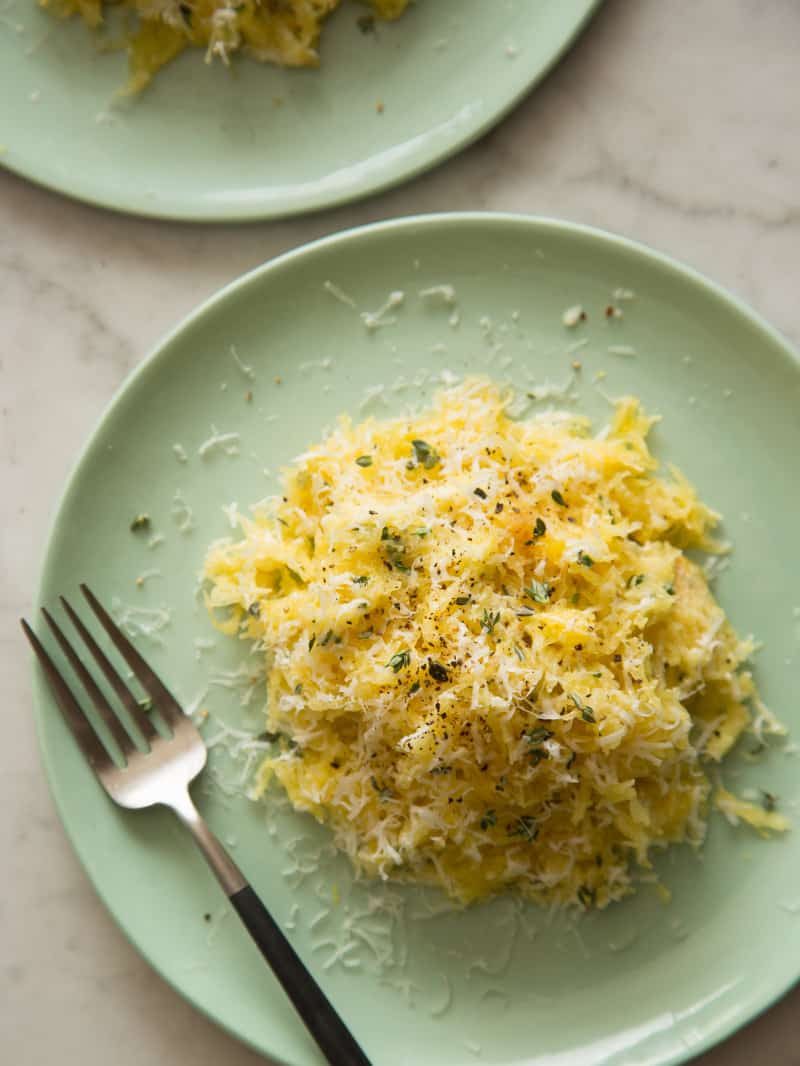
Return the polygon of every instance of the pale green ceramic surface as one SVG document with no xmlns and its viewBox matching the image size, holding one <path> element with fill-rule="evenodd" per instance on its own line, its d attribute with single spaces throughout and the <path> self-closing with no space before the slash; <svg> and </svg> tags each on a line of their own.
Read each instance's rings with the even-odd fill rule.
<svg viewBox="0 0 800 1066">
<path fill-rule="evenodd" d="M 230 220 L 275 217 L 315 209 L 353 199 L 408 178 L 470 142 L 502 116 L 557 61 L 599 0 L 421 0 L 397 23 L 381 25 L 376 36 L 361 34 L 356 22 L 364 7 L 349 0 L 332 16 L 322 38 L 322 69 L 292 72 L 247 61 L 206 67 L 201 50 L 185 53 L 160 74 L 145 94 L 134 100 L 114 99 L 126 79 L 126 56 L 98 54 L 88 32 L 75 20 L 63 25 L 37 9 L 34 0 L 9 0 L 0 13 L 0 162 L 42 184 L 96 204 L 149 216 L 199 220 Z"/>
<path fill-rule="evenodd" d="M 222 504 L 256 502 L 274 488 L 273 471 L 317 438 L 340 411 L 357 414 L 366 389 L 420 371 L 481 372 L 520 383 L 566 380 L 571 360 L 580 357 L 579 407 L 603 422 L 610 409 L 591 381 L 604 368 L 606 393 L 634 392 L 665 418 L 652 437 L 658 452 L 681 466 L 712 505 L 724 512 L 737 551 L 717 590 L 736 626 L 765 640 L 756 668 L 765 699 L 797 731 L 799 569 L 796 563 L 800 505 L 789 472 L 800 449 L 800 366 L 785 342 L 741 305 L 695 274 L 637 245 L 564 223 L 479 214 L 410 219 L 336 236 L 282 257 L 234 284 L 185 322 L 136 373 L 118 396 L 81 458 L 54 525 L 40 596 L 48 604 L 86 579 L 102 598 L 175 608 L 163 648 L 142 648 L 186 702 L 205 688 L 210 671 L 244 661 L 246 647 L 221 636 L 209 658 L 195 659 L 193 638 L 215 636 L 193 591 L 206 544 L 227 531 Z M 528 908 L 521 926 L 506 901 L 422 921 L 419 891 L 407 889 L 408 967 L 378 976 L 363 969 L 323 968 L 331 950 L 317 942 L 340 935 L 347 911 L 369 892 L 349 889 L 345 866 L 331 859 L 299 885 L 287 877 L 287 843 L 299 837 L 326 841 L 325 833 L 303 816 L 282 815 L 275 837 L 266 834 L 264 807 L 224 794 L 210 781 L 195 791 L 208 817 L 281 922 L 299 905 L 292 941 L 358 1035 L 376 1066 L 459 1064 L 663 1064 L 685 1060 L 753 1016 L 794 982 L 800 958 L 798 835 L 767 842 L 714 816 L 703 862 L 677 850 L 660 864 L 675 901 L 666 908 L 651 890 L 582 921 L 577 932 Z M 97 889 L 127 934 L 161 974 L 231 1032 L 291 1066 L 319 1063 L 319 1056 L 234 917 L 206 924 L 202 914 L 221 910 L 219 891 L 190 842 L 165 814 L 124 814 L 107 801 L 85 768 L 37 674 L 34 689 L 44 762 L 63 821 Z M 781 808 L 797 819 L 798 758 L 778 749 L 756 767 L 736 760 L 726 779 L 733 787 L 762 786 L 779 795 Z M 390 289 L 407 293 L 396 324 L 372 333 L 322 286 L 332 280 L 363 309 L 379 308 Z M 205 705 L 230 724 L 260 727 L 259 700 L 244 712 L 231 691 L 212 687 Z M 197 458 L 211 425 L 243 435 L 241 456 Z M 446 310 L 419 299 L 418 290 L 444 282 L 456 286 L 461 322 L 452 328 Z M 144 509 L 167 540 L 152 552 L 128 528 L 132 516 Z M 183 537 L 169 516 L 176 488 L 194 509 L 196 529 Z M 622 321 L 607 322 L 602 312 L 617 285 L 636 290 Z M 579 301 L 589 311 L 589 324 L 570 331 L 561 324 L 562 309 Z M 388 393 L 389 411 L 425 401 L 429 387 Z M 228 353 L 231 343 L 256 375 L 255 383 L 242 376 Z M 134 578 L 150 566 L 164 572 L 137 590 Z M 629 359 L 606 351 L 611 344 L 631 345 L 639 354 Z M 182 466 L 172 454 L 173 442 L 184 445 L 191 459 Z M 413 1006 L 395 986 L 412 980 Z M 311 931 L 308 924 L 326 906 L 332 913 Z M 567 348 L 585 336 L 589 344 L 571 355 Z M 329 369 L 302 365 L 331 358 Z"/>
</svg>

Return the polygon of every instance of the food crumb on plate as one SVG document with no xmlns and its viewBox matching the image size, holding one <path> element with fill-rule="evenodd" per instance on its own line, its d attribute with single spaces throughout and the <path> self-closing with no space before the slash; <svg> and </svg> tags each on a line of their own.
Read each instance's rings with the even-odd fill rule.
<svg viewBox="0 0 800 1066">
<path fill-rule="evenodd" d="M 587 316 L 584 308 L 580 305 L 573 305 L 564 310 L 562 314 L 562 324 L 568 328 L 574 328 L 581 322 L 586 320 Z"/>
</svg>

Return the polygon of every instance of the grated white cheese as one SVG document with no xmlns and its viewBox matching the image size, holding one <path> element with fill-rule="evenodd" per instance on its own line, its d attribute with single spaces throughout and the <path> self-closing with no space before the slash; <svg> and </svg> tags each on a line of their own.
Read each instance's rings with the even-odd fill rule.
<svg viewBox="0 0 800 1066">
<path fill-rule="evenodd" d="M 252 365 L 244 363 L 238 353 L 236 346 L 231 343 L 229 350 L 231 356 L 236 366 L 243 376 L 250 381 L 256 381 L 256 375 Z"/>
<path fill-rule="evenodd" d="M 195 527 L 195 524 L 193 512 L 180 490 L 176 490 L 173 497 L 173 501 L 170 513 L 179 531 L 183 535 L 189 535 Z"/>
<path fill-rule="evenodd" d="M 171 617 L 171 609 L 166 606 L 151 608 L 127 604 L 118 597 L 114 596 L 111 602 L 111 612 L 116 622 L 125 633 L 133 639 L 144 638 L 159 646 L 165 644 L 160 632 L 169 624 Z"/>
<path fill-rule="evenodd" d="M 198 454 L 203 460 L 217 451 L 221 451 L 232 458 L 240 454 L 240 434 L 236 432 L 221 433 L 212 423 L 211 428 L 211 435 L 198 447 Z"/>
</svg>

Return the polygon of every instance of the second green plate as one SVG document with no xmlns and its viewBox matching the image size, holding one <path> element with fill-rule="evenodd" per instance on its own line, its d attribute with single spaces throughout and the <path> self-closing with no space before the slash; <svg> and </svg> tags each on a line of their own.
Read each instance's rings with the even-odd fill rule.
<svg viewBox="0 0 800 1066">
<path fill-rule="evenodd" d="M 496 122 L 557 60 L 597 5 L 598 0 L 506 0 L 500 5 L 480 0 L 421 0 L 396 22 L 381 25 L 367 37 L 357 28 L 363 5 L 346 2 L 323 29 L 320 70 L 286 70 L 246 60 L 206 67 L 201 49 L 186 52 L 162 71 L 140 98 L 121 100 L 115 95 L 127 78 L 125 54 L 102 54 L 78 19 L 64 23 L 39 10 L 32 0 L 11 0 L 3 7 L 0 31 L 0 163 L 42 184 L 88 202 L 140 215 L 201 221 L 269 218 L 306 212 L 351 200 L 403 181 L 463 147 Z"/>
</svg>

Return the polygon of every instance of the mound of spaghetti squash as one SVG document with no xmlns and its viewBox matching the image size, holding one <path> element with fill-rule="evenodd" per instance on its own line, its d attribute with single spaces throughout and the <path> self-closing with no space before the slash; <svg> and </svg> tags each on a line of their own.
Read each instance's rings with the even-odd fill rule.
<svg viewBox="0 0 800 1066">
<path fill-rule="evenodd" d="M 686 548 L 715 549 L 709 534 L 717 520 L 677 470 L 662 478 L 645 440 L 651 422 L 633 398 L 620 401 L 610 428 L 592 437 L 587 420 L 564 412 L 516 422 L 504 412 L 509 398 L 488 381 L 474 380 L 440 394 L 431 410 L 419 417 L 351 424 L 348 419 L 285 472 L 282 496 L 240 518 L 242 537 L 213 544 L 206 561 L 207 603 L 218 626 L 257 644 L 268 658 L 268 729 L 280 739 L 260 770 L 259 786 L 282 785 L 295 807 L 327 823 L 360 872 L 436 883 L 465 903 L 512 887 L 533 900 L 602 907 L 631 890 L 633 869 L 649 868 L 652 849 L 676 842 L 702 843 L 711 788 L 705 765 L 722 759 L 746 728 L 781 730 L 759 700 L 745 663 L 754 646 L 735 634 Z M 777 814 L 767 827 L 782 830 L 785 821 Z"/>
<path fill-rule="evenodd" d="M 323 22 L 328 15 L 341 4 L 341 0 L 122 0 L 121 4 L 103 0 L 39 0 L 42 6 L 64 17 L 79 15 L 89 28 L 96 30 L 103 25 L 105 12 L 122 8 L 133 16 L 134 28 L 125 38 L 129 59 L 130 74 L 127 91 L 133 93 L 141 91 L 157 71 L 187 47 L 205 48 L 207 63 L 216 57 L 227 63 L 234 52 L 243 51 L 258 60 L 291 67 L 316 66 L 319 61 L 317 47 Z M 391 20 L 401 16 L 409 0 L 368 0 L 369 5 L 380 18 Z"/>
</svg>

